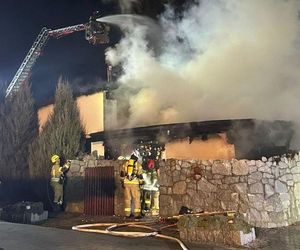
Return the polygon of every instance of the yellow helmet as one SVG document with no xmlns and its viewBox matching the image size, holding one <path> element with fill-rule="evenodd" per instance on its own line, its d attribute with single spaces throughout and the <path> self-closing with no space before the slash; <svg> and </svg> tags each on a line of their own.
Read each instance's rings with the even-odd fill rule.
<svg viewBox="0 0 300 250">
<path fill-rule="evenodd" d="M 61 158 L 57 155 L 52 155 L 51 160 L 52 163 L 54 163 Z"/>
</svg>

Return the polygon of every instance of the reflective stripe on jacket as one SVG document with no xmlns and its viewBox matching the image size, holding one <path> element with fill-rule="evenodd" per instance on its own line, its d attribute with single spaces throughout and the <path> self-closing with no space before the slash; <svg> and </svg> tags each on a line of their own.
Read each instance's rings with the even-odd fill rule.
<svg viewBox="0 0 300 250">
<path fill-rule="evenodd" d="M 60 180 L 60 178 L 53 178 L 55 177 L 51 178 L 51 182 L 59 182 Z"/>
<path fill-rule="evenodd" d="M 130 180 L 127 178 L 124 179 L 124 184 L 139 185 L 140 183 L 139 179 L 135 177 L 134 179 Z"/>
</svg>

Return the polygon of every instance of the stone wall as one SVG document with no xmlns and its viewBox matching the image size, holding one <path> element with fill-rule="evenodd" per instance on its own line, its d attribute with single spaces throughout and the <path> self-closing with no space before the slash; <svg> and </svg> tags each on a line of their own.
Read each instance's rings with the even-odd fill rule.
<svg viewBox="0 0 300 250">
<path fill-rule="evenodd" d="M 98 159 L 91 155 L 87 155 L 81 160 L 72 160 L 70 169 L 67 175 L 67 181 L 66 185 L 65 190 L 66 212 L 73 212 L 84 213 L 84 183 L 85 169 L 92 167 L 106 167 L 110 166 L 114 167 L 115 175 L 115 189 L 114 210 L 114 214 L 119 215 L 123 215 L 123 203 L 118 202 L 123 199 L 123 190 L 119 181 L 119 175 L 123 161 L 114 161 Z"/>
<path fill-rule="evenodd" d="M 184 161 L 172 159 L 160 162 L 160 217 L 177 215 L 182 205 L 197 211 L 213 211 L 236 210 L 250 225 L 261 227 L 276 227 L 288 225 L 300 220 L 300 158 L 298 154 L 291 159 L 286 157 L 278 158 L 273 157 L 268 159 L 264 157 L 260 160 L 244 160 Z M 123 161 L 117 161 L 99 160 L 92 156 L 86 156 L 82 161 L 73 160 L 68 176 L 66 191 L 67 211 L 83 213 L 84 177 L 84 170 L 88 167 L 96 167 L 113 166 L 115 171 L 115 188 L 114 215 L 123 215 L 123 190 L 119 181 L 119 174 Z"/>
<path fill-rule="evenodd" d="M 160 162 L 160 215 L 164 217 L 169 216 L 177 215 L 182 205 L 192 209 L 196 212 L 201 210 L 210 211 L 236 210 L 248 223 L 254 226 L 271 228 L 276 227 L 285 226 L 300 220 L 300 159 L 297 153 L 292 159 L 286 157 L 278 158 L 272 157 L 268 159 L 264 157 L 260 160 L 240 160 L 188 161 L 181 161 L 172 159 Z"/>
<path fill-rule="evenodd" d="M 215 243 L 228 245 L 239 246 L 245 245 L 253 241 L 256 237 L 254 228 L 250 226 L 238 217 L 230 217 L 222 215 L 206 215 L 202 214 L 202 216 L 185 215 L 179 218 L 177 225 L 179 230 L 180 238 L 182 240 L 189 241 L 193 241 L 202 243 Z"/>
</svg>

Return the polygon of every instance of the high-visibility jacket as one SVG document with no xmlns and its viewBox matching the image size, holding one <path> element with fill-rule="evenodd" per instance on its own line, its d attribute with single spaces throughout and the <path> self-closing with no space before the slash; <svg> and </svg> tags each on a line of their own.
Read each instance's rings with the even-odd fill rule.
<svg viewBox="0 0 300 250">
<path fill-rule="evenodd" d="M 121 176 L 121 180 L 122 180 L 124 184 L 132 184 L 137 185 L 141 184 L 142 178 L 143 180 L 142 172 L 142 168 L 141 164 L 138 163 L 131 159 L 130 159 L 124 163 L 122 167 Z"/>
<path fill-rule="evenodd" d="M 64 173 L 65 172 L 69 169 L 70 165 L 69 164 L 65 164 L 65 165 L 61 167 L 59 164 L 55 163 L 52 167 L 51 172 L 51 181 L 54 182 L 59 182 L 60 180 L 60 179 Z"/>
<path fill-rule="evenodd" d="M 145 171 L 143 172 L 143 176 L 144 184 L 140 187 L 144 190 L 153 191 L 157 191 L 159 190 L 158 179 L 158 175 L 157 171 Z"/>
</svg>

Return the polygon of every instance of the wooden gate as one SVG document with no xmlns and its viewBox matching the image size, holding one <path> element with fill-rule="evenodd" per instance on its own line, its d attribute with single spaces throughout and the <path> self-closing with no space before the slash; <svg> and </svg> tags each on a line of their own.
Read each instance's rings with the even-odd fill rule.
<svg viewBox="0 0 300 250">
<path fill-rule="evenodd" d="M 108 216 L 114 214 L 114 194 L 115 188 L 114 173 L 114 167 L 96 167 L 92 168 L 85 168 L 84 195 L 84 213 L 87 215 L 95 215 Z"/>
</svg>

